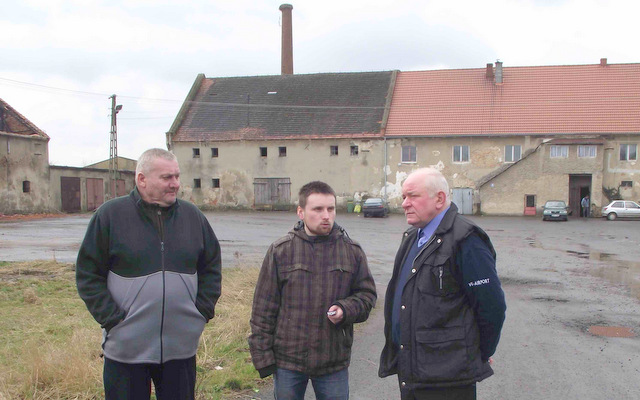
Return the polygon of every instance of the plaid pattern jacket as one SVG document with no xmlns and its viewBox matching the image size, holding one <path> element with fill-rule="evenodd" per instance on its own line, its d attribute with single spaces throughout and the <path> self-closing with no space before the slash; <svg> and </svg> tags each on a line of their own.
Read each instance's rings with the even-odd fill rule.
<svg viewBox="0 0 640 400">
<path fill-rule="evenodd" d="M 336 224 L 328 236 L 308 237 L 301 220 L 288 234 L 271 245 L 265 257 L 255 290 L 251 320 L 250 351 L 254 365 L 262 377 L 270 375 L 277 367 L 301 372 L 313 376 L 324 375 L 349 367 L 354 323 L 365 321 L 374 305 L 377 297 L 375 283 L 368 267 L 366 256 L 358 243 L 351 240 L 343 229 Z M 339 325 L 333 325 L 325 313 L 333 304 L 341 306 L 345 317 Z"/>
</svg>

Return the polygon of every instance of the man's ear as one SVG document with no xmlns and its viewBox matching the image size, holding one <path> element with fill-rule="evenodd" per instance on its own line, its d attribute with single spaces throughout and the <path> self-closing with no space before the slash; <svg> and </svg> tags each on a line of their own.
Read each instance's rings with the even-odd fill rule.
<svg viewBox="0 0 640 400">
<path fill-rule="evenodd" d="M 446 203 L 446 195 L 443 191 L 439 191 L 437 194 L 437 208 L 444 208 L 444 207 Z"/>
<path fill-rule="evenodd" d="M 143 173 L 141 172 L 140 171 L 136 177 L 136 185 L 139 187 L 146 187 L 146 179 Z"/>
<path fill-rule="evenodd" d="M 304 219 L 304 211 L 299 205 L 297 208 L 297 214 L 300 220 Z"/>
</svg>

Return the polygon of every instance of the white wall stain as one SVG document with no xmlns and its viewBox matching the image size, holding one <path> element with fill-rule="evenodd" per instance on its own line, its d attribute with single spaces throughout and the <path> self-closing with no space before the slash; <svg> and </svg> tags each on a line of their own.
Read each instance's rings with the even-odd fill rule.
<svg viewBox="0 0 640 400">
<path fill-rule="evenodd" d="M 441 160 L 436 164 L 428 166 L 431 168 L 437 169 L 439 171 L 443 171 L 445 167 L 444 163 Z"/>
</svg>

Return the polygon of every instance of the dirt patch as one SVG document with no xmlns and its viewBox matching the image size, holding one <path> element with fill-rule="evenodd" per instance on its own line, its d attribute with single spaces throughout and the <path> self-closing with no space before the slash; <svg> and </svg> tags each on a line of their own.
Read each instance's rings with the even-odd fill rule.
<svg viewBox="0 0 640 400">
<path fill-rule="evenodd" d="M 0 213 L 0 222 L 15 221 L 27 221 L 48 218 L 60 218 L 68 216 L 68 214 L 54 213 L 47 213 L 25 214 L 16 214 L 8 215 Z"/>
<path fill-rule="evenodd" d="M 74 276 L 75 264 L 58 263 L 53 261 L 37 261 L 35 262 L 22 262 L 8 263 L 4 265 L 0 265 L 0 282 L 14 282 L 23 279 L 42 279 L 46 280 L 53 279 L 63 276 Z"/>
</svg>

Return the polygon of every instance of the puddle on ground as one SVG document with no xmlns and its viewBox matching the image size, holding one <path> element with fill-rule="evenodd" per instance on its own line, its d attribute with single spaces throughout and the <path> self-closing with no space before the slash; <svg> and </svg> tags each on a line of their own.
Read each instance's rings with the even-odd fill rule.
<svg viewBox="0 0 640 400">
<path fill-rule="evenodd" d="M 633 296 L 640 299 L 640 262 L 625 261 L 617 259 L 614 254 L 606 253 L 601 253 L 592 251 L 588 253 L 588 259 L 603 262 L 588 271 L 592 276 L 603 278 L 613 283 L 618 283 L 623 284 L 629 288 Z"/>
<path fill-rule="evenodd" d="M 634 297 L 640 299 L 640 262 L 628 261 L 618 259 L 615 254 L 594 251 L 584 245 L 585 251 L 564 250 L 568 254 L 579 258 L 602 262 L 596 266 L 589 268 L 587 272 L 593 276 L 605 279 L 615 284 L 622 284 L 628 287 Z M 545 248 L 535 237 L 526 237 L 525 239 L 531 247 L 545 249 Z"/>
<path fill-rule="evenodd" d="M 636 336 L 630 328 L 617 326 L 591 326 L 588 328 L 588 332 L 594 335 L 608 337 L 617 337 L 628 338 Z"/>
</svg>

